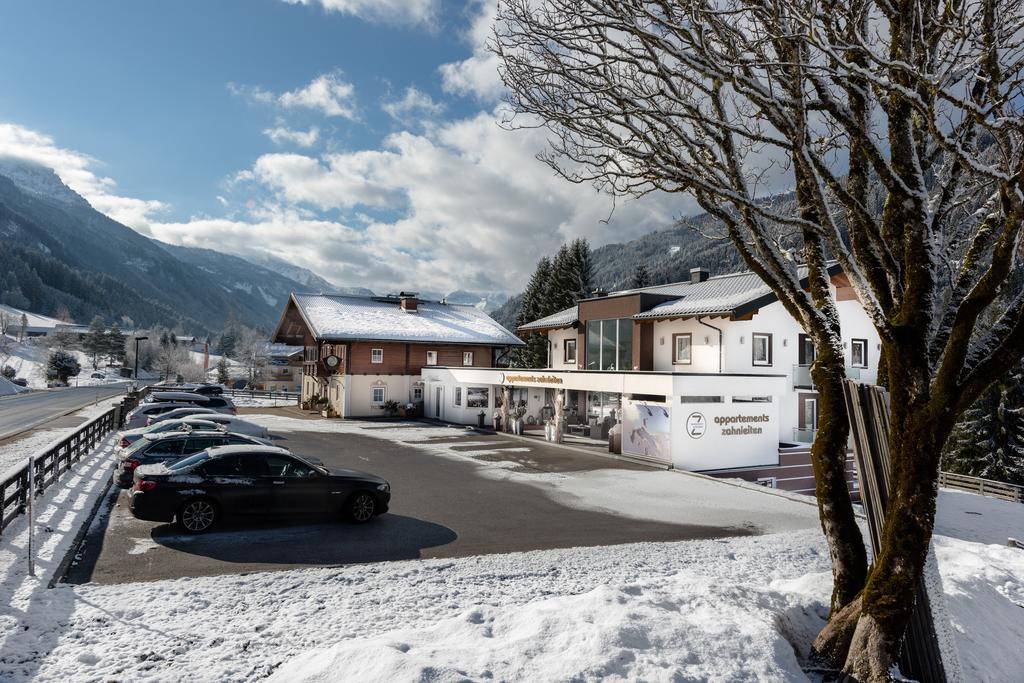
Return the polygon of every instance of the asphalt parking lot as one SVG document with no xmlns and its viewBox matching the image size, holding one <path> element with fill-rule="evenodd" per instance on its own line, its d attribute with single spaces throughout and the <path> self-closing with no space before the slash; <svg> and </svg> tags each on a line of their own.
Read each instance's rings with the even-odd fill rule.
<svg viewBox="0 0 1024 683">
<path fill-rule="evenodd" d="M 369 471 L 389 479 L 393 493 L 390 512 L 361 527 L 331 519 L 296 522 L 233 523 L 227 520 L 206 535 L 194 536 L 179 532 L 175 526 L 134 520 L 128 509 L 127 492 L 111 489 L 64 581 L 72 583 L 116 583 L 255 571 L 424 558 L 456 557 L 553 548 L 723 537 L 758 533 L 755 525 L 731 522 L 701 523 L 673 523 L 617 514 L 612 510 L 577 506 L 522 478 L 497 478 L 485 466 L 496 461 L 518 473 L 565 480 L 590 474 L 613 478 L 648 470 L 642 466 L 536 443 L 424 425 L 409 430 L 409 442 L 369 437 L 374 428 L 401 434 L 392 427 L 368 423 L 346 434 L 294 430 L 281 434 L 281 443 L 295 452 L 317 457 L 329 465 Z M 465 457 L 442 457 L 420 446 L 440 444 Z M 803 524 L 803 510 L 797 510 L 797 524 Z"/>
</svg>

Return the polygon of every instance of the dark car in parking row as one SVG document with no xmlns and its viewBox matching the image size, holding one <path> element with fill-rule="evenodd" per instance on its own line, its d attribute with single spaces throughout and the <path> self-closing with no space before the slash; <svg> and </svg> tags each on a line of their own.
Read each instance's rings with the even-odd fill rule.
<svg viewBox="0 0 1024 683">
<path fill-rule="evenodd" d="M 184 457 L 213 447 L 229 445 L 265 445 L 259 438 L 216 430 L 193 430 L 188 432 L 169 432 L 144 435 L 122 451 L 113 475 L 114 484 L 125 489 L 132 485 L 134 471 L 140 466 L 180 460 Z"/>
<path fill-rule="evenodd" d="M 388 481 L 371 474 L 345 469 L 329 468 L 280 448 L 268 446 L 223 446 L 208 449 L 169 464 L 142 466 L 135 469 L 129 509 L 136 518 L 156 522 L 176 521 L 187 532 L 200 533 L 208 530 L 224 516 L 253 516 L 258 517 L 343 515 L 353 522 L 364 523 L 388 510 L 391 494 Z"/>
</svg>

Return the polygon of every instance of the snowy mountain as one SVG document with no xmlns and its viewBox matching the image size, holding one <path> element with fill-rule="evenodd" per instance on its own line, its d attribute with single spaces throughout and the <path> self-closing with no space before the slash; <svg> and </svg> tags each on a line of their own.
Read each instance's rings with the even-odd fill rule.
<svg viewBox="0 0 1024 683">
<path fill-rule="evenodd" d="M 247 253 L 240 256 L 245 260 L 276 273 L 302 285 L 303 291 L 312 292 L 334 292 L 342 289 L 308 269 L 297 266 L 275 256 L 264 253 Z"/>
<path fill-rule="evenodd" d="M 4 176 L 22 191 L 26 193 L 46 200 L 59 202 L 72 206 L 91 208 L 85 199 L 65 185 L 52 170 L 43 166 L 12 157 L 0 156 L 0 176 Z"/>
<path fill-rule="evenodd" d="M 0 303 L 49 315 L 65 307 L 73 319 L 86 322 L 98 314 L 110 322 L 128 314 L 138 325 L 154 324 L 179 325 L 193 333 L 218 332 L 230 315 L 251 326 L 270 328 L 277 322 L 284 299 L 290 293 L 306 286 L 230 256 L 181 251 L 174 255 L 164 245 L 140 234 L 93 209 L 86 201 L 66 187 L 51 170 L 22 161 L 17 162 L 7 159 L 0 166 Z M 202 264 L 203 258 L 214 260 L 213 264 Z"/>
</svg>

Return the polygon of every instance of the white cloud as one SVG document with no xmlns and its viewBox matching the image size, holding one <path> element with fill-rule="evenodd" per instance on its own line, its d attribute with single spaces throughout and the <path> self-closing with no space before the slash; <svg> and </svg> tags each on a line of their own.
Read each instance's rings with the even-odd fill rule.
<svg viewBox="0 0 1024 683">
<path fill-rule="evenodd" d="M 319 5 L 329 12 L 336 12 L 355 16 L 369 21 L 396 24 L 433 26 L 439 9 L 439 0 L 283 0 L 289 4 Z"/>
<path fill-rule="evenodd" d="M 445 107 L 443 103 L 434 101 L 429 95 L 410 85 L 405 91 L 401 99 L 385 102 L 382 106 L 382 110 L 395 120 L 408 125 L 417 124 L 431 124 L 444 111 Z"/>
<path fill-rule="evenodd" d="M 442 86 L 445 92 L 458 95 L 472 95 L 483 101 L 496 102 L 504 92 L 504 87 L 498 72 L 499 59 L 487 49 L 487 44 L 492 34 L 498 3 L 486 0 L 475 0 L 475 14 L 470 28 L 463 39 L 472 46 L 473 54 L 467 59 L 442 65 L 439 69 L 442 77 Z"/>
<path fill-rule="evenodd" d="M 262 104 L 275 104 L 283 108 L 304 108 L 319 111 L 329 117 L 339 117 L 355 120 L 357 116 L 355 100 L 355 89 L 352 84 L 342 80 L 340 72 L 335 71 L 317 76 L 308 84 L 303 87 L 277 95 L 261 87 L 228 83 L 227 88 L 232 94 L 243 98 L 250 102 Z"/>
<path fill-rule="evenodd" d="M 354 86 L 350 83 L 341 80 L 339 73 L 334 72 L 319 76 L 303 88 L 283 93 L 277 100 L 280 105 L 287 108 L 306 108 L 318 110 L 330 117 L 356 118 L 354 98 Z"/>
<path fill-rule="evenodd" d="M 290 142 L 304 148 L 308 148 L 315 144 L 319 137 L 319 129 L 314 126 L 307 131 L 295 130 L 282 126 L 278 126 L 274 128 L 265 129 L 263 132 L 275 145 L 282 145 Z"/>
<path fill-rule="evenodd" d="M 265 154 L 257 160 L 248 176 L 253 192 L 270 192 L 269 202 L 252 211 L 248 221 L 213 221 L 206 219 L 154 228 L 160 239 L 171 241 L 200 240 L 199 245 L 242 253 L 257 247 L 313 270 L 340 284 L 377 288 L 408 287 L 441 291 L 455 289 L 520 291 L 540 255 L 552 253 L 564 240 L 579 236 L 588 237 L 594 246 L 629 239 L 672 224 L 673 217 L 693 207 L 680 197 L 658 196 L 620 203 L 607 224 L 612 202 L 586 185 L 574 185 L 557 178 L 534 157 L 547 144 L 544 130 L 506 131 L 497 125 L 500 110 L 445 124 L 424 134 L 401 132 L 387 138 L 383 149 L 309 156 L 300 154 Z M 324 214 L 336 211 L 351 218 L 323 221 Z"/>
<path fill-rule="evenodd" d="M 150 223 L 154 215 L 168 208 L 165 203 L 155 200 L 146 200 L 127 197 L 116 194 L 116 183 L 110 178 L 97 175 L 93 169 L 97 164 L 96 160 L 82 153 L 58 147 L 52 138 L 16 124 L 0 123 L 0 155 L 28 160 L 53 169 L 65 184 L 86 199 L 94 208 L 116 220 L 148 235 Z"/>
</svg>

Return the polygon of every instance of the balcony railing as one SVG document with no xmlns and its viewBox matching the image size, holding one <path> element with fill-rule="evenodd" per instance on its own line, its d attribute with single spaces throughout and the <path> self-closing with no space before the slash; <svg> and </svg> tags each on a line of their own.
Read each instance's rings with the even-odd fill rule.
<svg viewBox="0 0 1024 683">
<path fill-rule="evenodd" d="M 813 388 L 814 385 L 811 377 L 809 364 L 799 364 L 793 366 L 793 386 L 798 387 Z M 857 380 L 861 380 L 861 368 L 846 366 L 845 370 L 847 379 Z"/>
<path fill-rule="evenodd" d="M 793 441 L 797 443 L 802 443 L 809 444 L 813 443 L 816 432 L 816 429 L 800 428 L 794 428 L 793 433 Z"/>
</svg>

